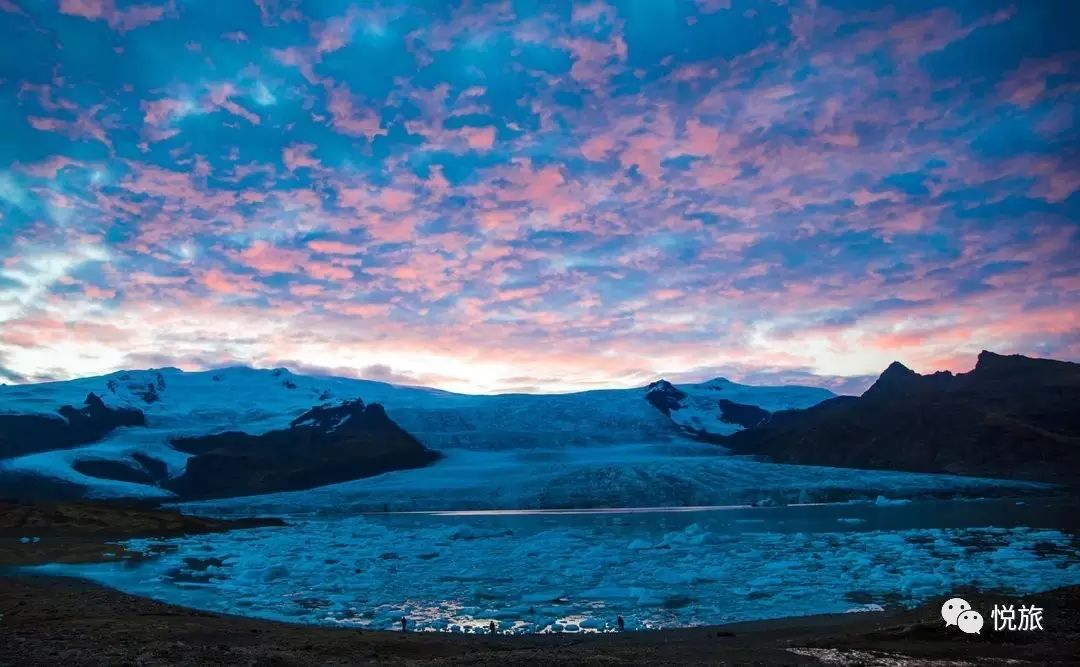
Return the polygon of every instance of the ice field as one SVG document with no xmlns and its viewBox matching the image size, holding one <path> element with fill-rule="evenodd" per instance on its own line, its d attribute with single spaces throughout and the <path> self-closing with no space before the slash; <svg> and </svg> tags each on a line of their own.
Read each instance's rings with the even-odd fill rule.
<svg viewBox="0 0 1080 667">
<path fill-rule="evenodd" d="M 78 566 L 50 565 L 39 570 L 82 576 L 130 592 L 202 609 L 299 622 L 394 629 L 403 614 L 417 630 L 472 631 L 495 619 L 501 632 L 606 631 L 621 614 L 630 628 L 660 628 L 829 612 L 862 611 L 916 603 L 968 587 L 1006 590 L 1024 594 L 1080 582 L 1080 543 L 1076 536 L 1077 509 L 1054 499 L 853 503 L 795 507 L 595 513 L 460 513 L 376 514 L 330 518 L 290 517 L 293 525 L 161 541 L 133 541 L 126 546 L 147 553 L 144 560 Z"/>
<path fill-rule="evenodd" d="M 965 495 L 972 496 L 1044 492 L 1049 485 L 954 476 L 773 464 L 730 455 L 714 445 L 683 441 L 660 444 L 608 445 L 574 448 L 495 451 L 444 450 L 445 458 L 435 465 L 306 490 L 183 504 L 185 511 L 227 515 L 306 513 L 330 515 L 384 510 L 397 511 L 504 509 L 656 507 L 829 502 L 862 499 Z"/>
<path fill-rule="evenodd" d="M 349 378 L 297 375 L 283 369 L 232 368 L 188 373 L 175 368 L 129 371 L 71 381 L 0 387 L 0 412 L 53 414 L 61 404 L 80 405 L 89 391 L 98 394 L 107 405 L 140 408 L 146 415 L 146 427 L 120 428 L 98 442 L 75 448 L 47 451 L 0 461 L 0 469 L 63 480 L 86 486 L 91 497 L 168 497 L 172 494 L 155 486 L 88 476 L 72 468 L 76 460 L 110 460 L 139 467 L 131 456 L 137 452 L 164 462 L 173 477 L 184 472 L 188 455 L 171 447 L 171 438 L 235 430 L 256 434 L 287 426 L 291 420 L 314 406 L 358 398 L 383 404 L 391 418 L 429 447 L 447 453 L 463 453 L 450 459 L 450 468 L 419 474 L 422 483 L 428 474 L 444 478 L 457 475 L 462 466 L 496 471 L 517 461 L 534 469 L 546 458 L 553 463 L 551 475 L 578 473 L 559 466 L 561 457 L 572 467 L 579 458 L 591 466 L 609 456 L 611 465 L 620 462 L 624 449 L 585 451 L 595 447 L 633 443 L 686 443 L 681 425 L 714 433 L 730 433 L 740 427 L 721 421 L 716 398 L 752 403 L 769 410 L 810 406 L 833 395 L 827 390 L 809 387 L 755 387 L 718 379 L 702 384 L 678 385 L 686 395 L 686 408 L 672 413 L 677 419 L 667 417 L 646 401 L 646 387 L 547 395 L 470 395 Z M 724 452 L 712 445 L 696 448 L 707 455 Z M 649 448 L 651 458 L 663 457 L 663 450 Z M 714 405 L 711 414 L 702 406 Z M 641 456 L 625 451 L 638 461 Z"/>
</svg>

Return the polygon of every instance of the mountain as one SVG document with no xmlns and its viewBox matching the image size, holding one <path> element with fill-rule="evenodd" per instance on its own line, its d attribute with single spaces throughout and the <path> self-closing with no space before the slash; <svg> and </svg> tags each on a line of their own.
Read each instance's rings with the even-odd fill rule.
<svg viewBox="0 0 1080 667">
<path fill-rule="evenodd" d="M 317 406 L 293 420 L 288 428 L 255 435 L 235 431 L 174 439 L 173 447 L 192 455 L 182 475 L 164 481 L 164 486 L 184 498 L 201 498 L 245 495 L 310 488 L 327 484 L 366 477 L 393 470 L 421 467 L 438 459 L 439 455 L 424 446 L 390 419 L 380 404 L 366 405 L 359 399 L 334 406 Z"/>
<path fill-rule="evenodd" d="M 709 442 L 721 442 L 723 437 L 759 423 L 775 411 L 809 407 L 836 396 L 831 392 L 823 388 L 798 386 L 751 386 L 735 383 L 725 378 L 717 378 L 704 383 L 675 385 L 665 380 L 657 380 L 646 387 L 645 399 L 655 408 L 670 419 L 682 432 L 692 437 Z"/>
<path fill-rule="evenodd" d="M 945 371 L 923 376 L 894 361 L 861 397 L 837 397 L 806 409 L 777 412 L 760 424 L 725 438 L 723 443 L 737 453 L 765 455 L 777 462 L 844 467 L 913 471 L 1050 481 L 1076 485 L 1080 480 L 1080 364 L 1015 355 L 1005 356 L 983 351 L 973 371 L 954 375 Z"/>
<path fill-rule="evenodd" d="M 82 408 L 65 405 L 59 407 L 54 415 L 40 414 L 0 414 L 0 459 L 18 456 L 47 448 L 57 449 L 66 448 L 97 441 L 115 429 L 124 426 L 145 426 L 145 416 L 140 410 L 133 408 L 111 408 L 106 406 L 99 396 L 91 392 L 84 399 Z"/>
<path fill-rule="evenodd" d="M 190 494 L 200 496 L 253 493 L 257 488 L 282 489 L 343 478 L 344 474 L 300 481 L 296 457 L 310 457 L 311 466 L 322 466 L 332 449 L 307 450 L 296 419 L 316 408 L 328 409 L 359 400 L 370 411 L 375 403 L 384 406 L 386 417 L 427 448 L 446 455 L 421 471 L 393 473 L 403 479 L 424 478 L 436 501 L 460 492 L 462 505 L 488 500 L 498 485 L 515 480 L 507 491 L 526 493 L 522 485 L 534 485 L 537 505 L 585 503 L 601 494 L 615 502 L 639 502 L 644 488 L 659 503 L 709 500 L 718 481 L 702 458 L 717 459 L 725 450 L 692 442 L 735 432 L 743 426 L 720 406 L 723 400 L 771 411 L 810 406 L 833 395 L 826 390 L 808 387 L 751 387 L 720 378 L 705 383 L 670 385 L 682 395 L 665 413 L 653 406 L 650 387 L 544 395 L 521 394 L 471 395 L 349 378 L 292 374 L 287 369 L 228 368 L 188 373 L 174 368 L 127 371 L 61 382 L 0 387 L 0 415 L 50 417 L 59 405 L 75 403 L 92 391 L 113 409 L 138 410 L 145 418 L 145 425 L 113 430 L 75 448 L 48 438 L 23 443 L 19 456 L 0 458 L 0 496 L 42 493 L 48 496 L 135 497 L 167 499 Z M 239 457 L 266 479 L 253 475 L 227 490 L 214 477 L 207 448 L 192 445 L 197 439 L 229 433 L 229 443 L 218 437 L 228 462 Z M 358 468 L 342 467 L 358 477 L 375 471 L 354 461 Z M 279 457 L 289 452 L 280 466 L 253 459 Z M 367 480 L 363 488 L 375 488 L 376 480 Z M 250 439 L 280 431 L 268 439 Z"/>
</svg>

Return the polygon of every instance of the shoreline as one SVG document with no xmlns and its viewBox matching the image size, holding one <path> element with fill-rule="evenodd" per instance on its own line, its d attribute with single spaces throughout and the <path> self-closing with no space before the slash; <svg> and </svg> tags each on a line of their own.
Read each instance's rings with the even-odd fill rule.
<svg viewBox="0 0 1080 667">
<path fill-rule="evenodd" d="M 1034 633 L 984 631 L 981 635 L 965 635 L 955 628 L 945 628 L 939 614 L 941 599 L 911 610 L 804 616 L 689 628 L 586 634 L 486 635 L 351 629 L 288 623 L 199 611 L 128 594 L 77 578 L 0 571 L 0 665 L 116 664 L 120 663 L 205 665 L 266 663 L 292 665 L 357 664 L 699 664 L 703 663 L 826 664 L 983 664 L 1006 661 L 1023 664 L 1069 664 L 1080 647 L 1080 585 L 1019 597 L 977 593 L 966 596 L 975 607 L 987 609 L 997 602 L 1036 603 L 1044 607 L 1045 631 Z"/>
</svg>

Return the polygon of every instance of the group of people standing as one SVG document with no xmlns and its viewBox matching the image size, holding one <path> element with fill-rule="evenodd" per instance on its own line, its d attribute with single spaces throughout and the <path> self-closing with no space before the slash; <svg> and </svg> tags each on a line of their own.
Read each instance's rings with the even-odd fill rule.
<svg viewBox="0 0 1080 667">
<path fill-rule="evenodd" d="M 400 620 L 401 630 L 403 632 L 408 632 L 408 620 L 406 616 L 402 616 Z M 620 632 L 625 630 L 625 623 L 623 618 L 620 614 L 617 618 L 617 627 Z M 497 633 L 497 624 L 493 619 L 489 624 L 489 633 L 493 635 Z"/>
</svg>

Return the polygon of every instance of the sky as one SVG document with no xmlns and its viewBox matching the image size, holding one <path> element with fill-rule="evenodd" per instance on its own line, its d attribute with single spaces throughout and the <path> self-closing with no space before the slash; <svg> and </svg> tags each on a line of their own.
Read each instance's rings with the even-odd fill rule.
<svg viewBox="0 0 1080 667">
<path fill-rule="evenodd" d="M 980 349 L 1080 360 L 1080 39 L 1080 2 L 775 2 L 634 0 L 586 2 L 301 2 L 289 0 L 0 0 L 0 381 L 22 383 L 165 365 L 196 369 L 238 364 L 347 375 L 475 392 L 572 390 L 724 376 L 748 382 L 801 382 L 856 392 L 895 359 L 921 372 L 970 369 Z"/>
</svg>

